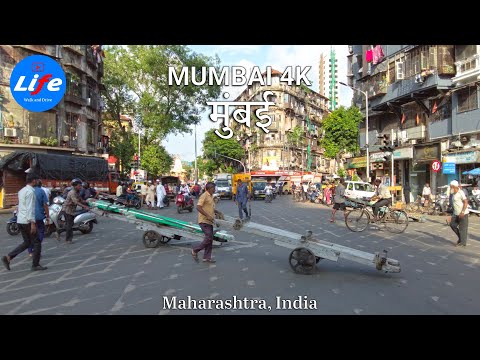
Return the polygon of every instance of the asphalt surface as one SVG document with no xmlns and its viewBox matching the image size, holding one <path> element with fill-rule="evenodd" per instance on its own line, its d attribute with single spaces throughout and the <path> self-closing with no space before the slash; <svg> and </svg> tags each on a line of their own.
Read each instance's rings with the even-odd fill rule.
<svg viewBox="0 0 480 360">
<path fill-rule="evenodd" d="M 58 243 L 53 236 L 44 240 L 41 264 L 49 268 L 45 271 L 30 272 L 31 261 L 26 252 L 13 259 L 10 272 L 0 265 L 0 314 L 281 314 L 480 314 L 480 218 L 470 216 L 469 242 L 466 248 L 454 248 L 456 238 L 452 230 L 446 226 L 444 217 L 431 217 L 424 223 L 410 222 L 406 231 L 400 235 L 372 226 L 360 234 L 347 230 L 339 211 L 336 224 L 328 222 L 331 209 L 317 204 L 293 202 L 291 196 L 283 196 L 268 204 L 258 201 L 252 203 L 252 221 L 303 234 L 310 229 L 317 238 L 372 253 L 386 249 L 390 258 L 400 261 L 402 272 L 393 274 L 377 271 L 374 267 L 343 259 L 337 261 L 321 260 L 312 275 L 295 274 L 289 264 L 290 249 L 276 245 L 270 239 L 231 230 L 236 240 L 214 247 L 215 264 L 197 263 L 191 258 L 190 249 L 198 240 L 180 239 L 153 249 L 144 247 L 142 240 L 143 232 L 124 222 L 100 217 L 91 234 L 85 235 L 75 232 L 73 244 Z M 20 243 L 21 236 L 10 236 L 4 229 L 0 234 L 0 255 L 5 255 Z M 174 207 L 153 212 L 189 221 L 196 221 L 196 212 L 177 214 Z M 229 216 L 238 214 L 235 203 L 222 199 L 217 208 Z M 277 309 L 277 297 L 286 301 Z M 10 215 L 1 215 L 4 224 Z M 209 302 L 212 309 L 201 309 Z M 176 298 L 177 309 L 171 308 Z M 183 305 L 197 308 L 181 309 Z"/>
</svg>

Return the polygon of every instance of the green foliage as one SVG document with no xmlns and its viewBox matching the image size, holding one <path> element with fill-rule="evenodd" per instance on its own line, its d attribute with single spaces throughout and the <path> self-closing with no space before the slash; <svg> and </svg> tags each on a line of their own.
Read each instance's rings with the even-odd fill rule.
<svg viewBox="0 0 480 360">
<path fill-rule="evenodd" d="M 209 177 L 213 177 L 213 176 L 217 171 L 218 166 L 217 165 L 213 160 L 209 159 L 205 159 L 201 157 L 197 157 L 197 165 L 199 173 L 199 178 L 203 178 L 205 174 Z"/>
<path fill-rule="evenodd" d="M 51 146 L 57 146 L 58 144 L 58 140 L 54 137 L 46 137 L 48 138 L 43 138 L 41 139 L 41 143 L 42 145 Z"/>
<path fill-rule="evenodd" d="M 360 177 L 355 173 L 352 177 L 352 180 L 355 181 L 361 181 Z"/>
<path fill-rule="evenodd" d="M 297 125 L 291 132 L 287 133 L 287 140 L 289 144 L 289 145 L 293 145 L 297 147 L 301 146 L 302 141 L 304 136 L 304 132 L 303 128 Z"/>
<path fill-rule="evenodd" d="M 190 165 L 185 164 L 184 166 L 183 164 L 183 168 L 186 172 L 185 175 L 186 179 L 191 181 L 194 180 L 194 167 Z"/>
<path fill-rule="evenodd" d="M 163 146 L 152 144 L 153 145 L 148 145 L 142 150 L 141 157 L 141 168 L 146 170 L 150 174 L 156 176 L 160 176 L 163 174 L 169 174 L 173 163 L 173 158 L 168 154 Z"/>
<path fill-rule="evenodd" d="M 111 151 L 110 149 L 111 154 L 118 158 L 123 168 L 124 172 L 128 172 L 130 163 L 133 161 L 133 158 L 136 151 L 132 137 L 133 134 L 127 132 L 113 131 L 110 139 Z"/>
<path fill-rule="evenodd" d="M 322 124 L 325 134 L 320 143 L 325 150 L 325 157 L 332 159 L 336 157 L 344 151 L 353 153 L 358 152 L 359 148 L 358 143 L 359 129 L 359 125 L 363 118 L 363 116 L 357 107 L 351 107 L 347 109 L 342 106 L 331 113 L 323 120 Z"/>
<path fill-rule="evenodd" d="M 337 175 L 341 177 L 345 178 L 347 174 L 345 169 L 341 168 L 337 171 Z"/>
<path fill-rule="evenodd" d="M 205 133 L 205 137 L 203 141 L 203 154 L 204 158 L 210 161 L 207 166 L 208 170 L 207 175 L 214 174 L 215 170 L 226 172 L 237 172 L 239 168 L 243 173 L 243 168 L 241 164 L 235 161 L 219 156 L 215 157 L 215 153 L 230 157 L 238 160 L 244 162 L 245 154 L 244 148 L 234 139 L 222 139 L 215 134 L 215 129 L 212 129 Z M 214 168 L 212 173 L 212 168 Z"/>
</svg>

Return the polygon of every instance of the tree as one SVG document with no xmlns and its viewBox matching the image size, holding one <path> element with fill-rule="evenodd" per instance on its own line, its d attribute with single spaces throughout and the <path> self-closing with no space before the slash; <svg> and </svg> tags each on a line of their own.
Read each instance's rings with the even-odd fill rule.
<svg viewBox="0 0 480 360">
<path fill-rule="evenodd" d="M 211 129 L 205 133 L 205 137 L 203 141 L 203 158 L 213 161 L 207 165 L 210 170 L 214 165 L 216 170 L 225 171 L 223 172 L 231 171 L 236 172 L 239 170 L 243 172 L 243 167 L 239 163 L 220 156 L 215 156 L 215 154 L 224 155 L 243 162 L 245 155 L 245 150 L 235 139 L 223 139 L 215 134 L 215 129 Z M 237 169 L 237 171 L 233 170 Z"/>
<path fill-rule="evenodd" d="M 188 164 L 183 164 L 183 168 L 185 171 L 186 172 L 185 175 L 186 180 L 190 180 L 188 181 L 194 180 L 194 168 L 192 165 Z"/>
<path fill-rule="evenodd" d="M 168 154 L 163 146 L 159 146 L 155 144 L 151 144 L 144 147 L 141 154 L 141 168 L 146 170 L 148 174 L 156 176 L 160 176 L 163 174 L 169 174 L 171 168 L 173 164 L 173 158 Z"/>
<path fill-rule="evenodd" d="M 214 160 L 210 159 L 207 159 L 199 156 L 198 158 L 197 156 L 197 165 L 199 174 L 199 178 L 203 178 L 206 174 L 207 177 L 212 177 L 215 173 L 217 171 L 218 167 Z"/>
<path fill-rule="evenodd" d="M 341 106 L 326 117 L 322 122 L 322 127 L 324 131 L 324 135 L 320 142 L 320 144 L 325 150 L 324 156 L 331 159 L 336 158 L 338 163 L 340 162 L 340 155 L 345 152 L 358 152 L 359 148 L 358 144 L 359 132 L 359 125 L 363 118 L 363 116 L 357 107 L 353 106 L 347 109 L 345 107 Z"/>
</svg>

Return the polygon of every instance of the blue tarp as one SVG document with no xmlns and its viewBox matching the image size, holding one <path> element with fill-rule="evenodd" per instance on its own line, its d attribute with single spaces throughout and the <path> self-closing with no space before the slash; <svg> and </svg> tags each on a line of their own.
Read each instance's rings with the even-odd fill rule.
<svg viewBox="0 0 480 360">
<path fill-rule="evenodd" d="M 479 176 L 480 174 L 480 168 L 475 168 L 475 169 L 468 171 L 463 172 L 464 176 L 466 174 L 475 176 Z"/>
</svg>

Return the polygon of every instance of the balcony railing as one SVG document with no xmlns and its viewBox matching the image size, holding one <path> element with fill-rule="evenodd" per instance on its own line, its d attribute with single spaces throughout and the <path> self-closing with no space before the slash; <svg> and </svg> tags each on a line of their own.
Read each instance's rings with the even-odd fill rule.
<svg viewBox="0 0 480 360">
<path fill-rule="evenodd" d="M 456 70 L 456 76 L 452 80 L 454 81 L 471 76 L 476 75 L 480 72 L 480 54 L 476 54 L 464 60 L 455 62 Z"/>
</svg>

